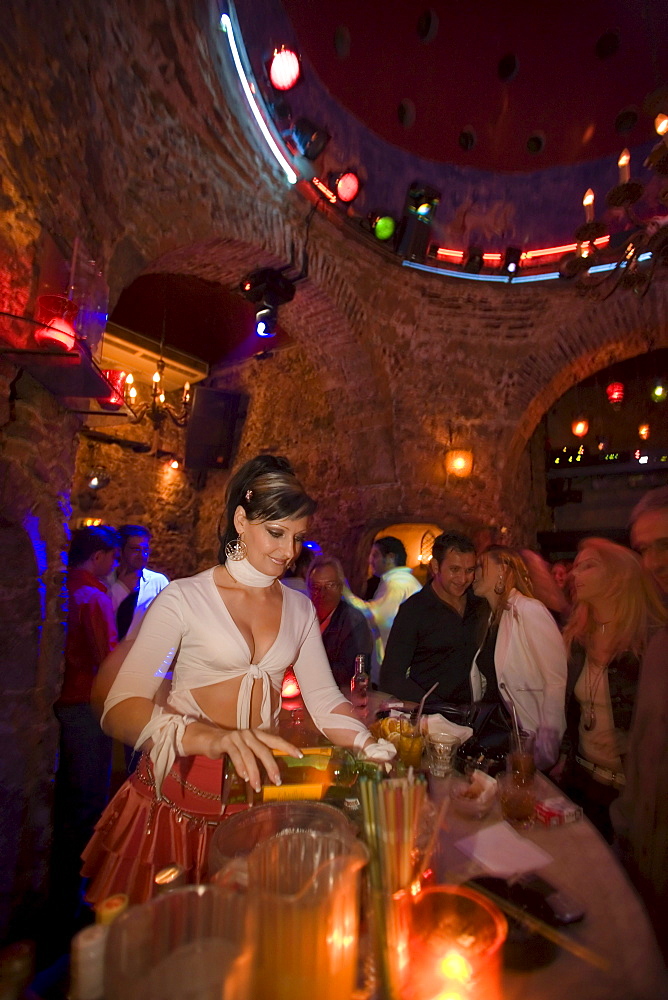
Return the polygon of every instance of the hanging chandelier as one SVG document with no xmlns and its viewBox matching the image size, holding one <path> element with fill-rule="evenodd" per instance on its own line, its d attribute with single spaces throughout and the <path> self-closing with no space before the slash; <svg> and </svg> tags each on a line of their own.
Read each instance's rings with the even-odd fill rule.
<svg viewBox="0 0 668 1000">
<path fill-rule="evenodd" d="M 155 456 L 159 452 L 161 436 L 165 423 L 170 423 L 179 428 L 185 427 L 189 418 L 191 395 L 189 382 L 185 382 L 182 391 L 180 406 L 176 407 L 167 402 L 163 386 L 163 378 L 165 366 L 165 362 L 162 356 L 162 343 L 161 352 L 152 380 L 151 399 L 137 404 L 135 401 L 138 395 L 132 375 L 128 376 L 125 384 L 130 386 L 127 391 L 130 406 L 134 415 L 129 422 L 136 424 L 146 420 L 153 426 L 153 438 L 150 454 Z"/>
<path fill-rule="evenodd" d="M 562 257 L 559 267 L 561 278 L 576 279 L 580 288 L 591 293 L 600 299 L 607 299 L 617 288 L 631 290 L 640 296 L 646 295 L 658 266 L 668 266 L 668 213 L 643 219 L 635 209 L 646 190 L 640 181 L 630 178 L 631 153 L 624 148 L 617 162 L 619 172 L 618 183 L 606 194 L 606 204 L 609 209 L 621 211 L 630 227 L 604 248 L 596 246 L 606 232 L 606 226 L 595 218 L 593 189 L 588 189 L 583 199 L 585 222 L 575 231 L 576 250 Z M 655 128 L 660 139 L 643 164 L 662 177 L 668 177 L 668 116 L 660 113 L 655 120 Z M 658 195 L 658 200 L 668 208 L 668 181 Z"/>
</svg>

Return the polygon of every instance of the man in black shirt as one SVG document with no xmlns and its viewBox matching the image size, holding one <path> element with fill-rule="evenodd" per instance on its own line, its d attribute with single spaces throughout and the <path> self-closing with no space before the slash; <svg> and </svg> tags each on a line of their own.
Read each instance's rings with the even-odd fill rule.
<svg viewBox="0 0 668 1000">
<path fill-rule="evenodd" d="M 470 677 L 472 661 L 483 637 L 488 608 L 486 602 L 473 594 L 470 588 L 474 577 L 476 560 L 474 544 L 460 532 L 443 533 L 435 540 L 431 559 L 432 582 L 401 605 L 391 630 L 380 675 L 380 689 L 406 700 L 418 700 L 438 681 L 438 687 L 429 700 L 464 704 L 472 701 Z"/>
</svg>

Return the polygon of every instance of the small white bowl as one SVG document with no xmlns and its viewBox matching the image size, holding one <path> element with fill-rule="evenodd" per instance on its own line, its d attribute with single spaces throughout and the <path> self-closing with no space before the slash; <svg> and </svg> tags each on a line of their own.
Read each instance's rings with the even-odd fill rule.
<svg viewBox="0 0 668 1000">
<path fill-rule="evenodd" d="M 487 815 L 491 809 L 496 795 L 497 788 L 495 779 L 480 770 L 474 770 L 471 775 L 464 776 L 457 774 L 452 775 L 449 789 L 449 793 L 452 805 L 456 812 L 468 817 L 480 819 Z"/>
</svg>

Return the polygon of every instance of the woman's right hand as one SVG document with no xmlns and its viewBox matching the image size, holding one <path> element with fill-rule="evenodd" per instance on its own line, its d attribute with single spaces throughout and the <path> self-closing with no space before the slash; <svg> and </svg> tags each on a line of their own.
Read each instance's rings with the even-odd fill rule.
<svg viewBox="0 0 668 1000">
<path fill-rule="evenodd" d="M 276 785 L 281 785 L 280 772 L 271 750 L 277 750 L 299 759 L 303 755 L 302 751 L 281 737 L 269 732 L 257 729 L 223 729 L 196 720 L 186 727 L 182 742 L 185 755 L 202 755 L 214 759 L 219 759 L 225 754 L 229 755 L 237 773 L 242 779 L 249 782 L 255 791 L 260 792 L 262 782 L 258 762 L 262 763 L 270 780 Z"/>
</svg>

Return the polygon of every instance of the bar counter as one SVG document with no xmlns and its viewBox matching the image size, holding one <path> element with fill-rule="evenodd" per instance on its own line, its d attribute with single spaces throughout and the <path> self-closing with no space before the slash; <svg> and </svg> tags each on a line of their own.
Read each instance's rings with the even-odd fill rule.
<svg viewBox="0 0 668 1000">
<path fill-rule="evenodd" d="M 547 827 L 537 822 L 531 829 L 522 832 L 522 836 L 549 854 L 553 860 L 539 869 L 539 873 L 581 903 L 586 911 L 583 920 L 559 929 L 568 937 L 584 946 L 608 963 L 609 969 L 605 971 L 560 948 L 549 965 L 528 972 L 504 971 L 503 1000 L 668 1000 L 668 976 L 643 904 L 611 849 L 588 820 L 584 819 L 557 827 Z M 455 847 L 456 841 L 501 821 L 500 807 L 497 799 L 488 815 L 482 821 L 465 817 L 448 808 L 431 866 L 437 883 L 460 883 L 476 876 L 492 874 Z M 316 736 L 309 718 L 296 701 L 285 705 L 281 730 L 284 735 L 305 745 Z M 448 794 L 449 778 L 428 777 L 430 796 L 437 807 Z M 367 718 L 372 721 L 379 705 L 389 699 L 382 692 L 370 692 Z M 540 798 L 559 793 L 553 784 L 542 775 L 537 775 Z"/>
</svg>

